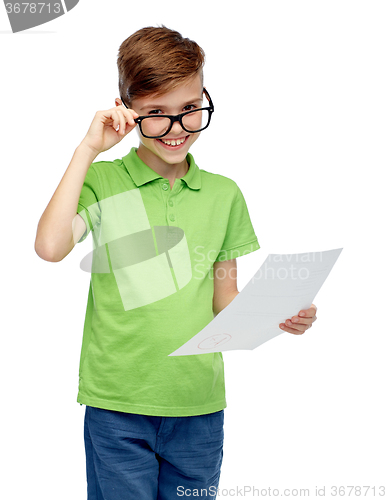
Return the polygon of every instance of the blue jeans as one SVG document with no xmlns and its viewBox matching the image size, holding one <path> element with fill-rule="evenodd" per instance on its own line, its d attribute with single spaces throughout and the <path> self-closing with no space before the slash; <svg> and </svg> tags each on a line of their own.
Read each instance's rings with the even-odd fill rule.
<svg viewBox="0 0 387 500">
<path fill-rule="evenodd" d="M 204 415 L 183 417 L 159 417 L 113 411 L 86 406 L 84 429 L 88 500 L 170 500 L 189 497 L 215 499 L 218 486 L 223 455 L 224 421 L 224 410 Z"/>
</svg>

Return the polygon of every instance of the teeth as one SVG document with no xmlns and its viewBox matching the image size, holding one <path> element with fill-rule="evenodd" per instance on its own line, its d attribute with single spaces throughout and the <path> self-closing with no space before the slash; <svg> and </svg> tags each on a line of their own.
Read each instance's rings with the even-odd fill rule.
<svg viewBox="0 0 387 500">
<path fill-rule="evenodd" d="M 168 145 L 170 145 L 174 146 L 182 144 L 185 140 L 185 137 L 184 139 L 174 140 L 162 140 L 162 142 Z"/>
</svg>

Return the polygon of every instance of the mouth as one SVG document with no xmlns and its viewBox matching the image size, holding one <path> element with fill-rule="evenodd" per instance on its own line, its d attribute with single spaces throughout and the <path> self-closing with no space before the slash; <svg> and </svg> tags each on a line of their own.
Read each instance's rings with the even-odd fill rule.
<svg viewBox="0 0 387 500">
<path fill-rule="evenodd" d="M 169 150 L 177 150 L 182 148 L 186 142 L 189 136 L 188 134 L 187 136 L 179 138 L 171 139 L 157 139 L 158 142 L 165 148 Z"/>
</svg>

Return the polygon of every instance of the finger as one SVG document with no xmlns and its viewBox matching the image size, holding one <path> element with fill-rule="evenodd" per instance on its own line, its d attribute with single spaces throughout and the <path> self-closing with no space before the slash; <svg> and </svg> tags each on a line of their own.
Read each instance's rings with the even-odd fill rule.
<svg viewBox="0 0 387 500">
<path fill-rule="evenodd" d="M 118 107 L 124 114 L 127 118 L 129 122 L 134 121 L 134 119 L 139 117 L 138 113 L 132 109 L 127 109 L 122 105 Z"/>
<path fill-rule="evenodd" d="M 290 319 L 293 324 L 297 324 L 308 325 L 314 322 L 317 318 L 318 317 L 314 316 L 311 318 L 305 317 L 301 318 L 298 316 L 294 316 L 291 318 Z"/>
<path fill-rule="evenodd" d="M 125 113 L 121 110 L 119 106 L 117 106 L 112 113 L 112 117 L 114 114 L 114 119 L 113 126 L 115 131 L 122 136 L 124 136 L 126 132 L 126 127 L 127 117 Z"/>
<path fill-rule="evenodd" d="M 300 324 L 294 323 L 290 320 L 287 319 L 285 322 L 285 325 L 291 329 L 294 330 L 304 332 L 309 326 L 309 324 L 308 323 L 304 324 Z"/>
<path fill-rule="evenodd" d="M 298 315 L 302 317 L 311 317 L 315 316 L 317 311 L 317 307 L 313 304 L 312 305 L 309 309 L 299 311 Z"/>
<path fill-rule="evenodd" d="M 111 117 L 113 124 L 112 122 L 112 126 L 116 132 L 117 130 L 118 132 L 118 128 L 120 124 L 120 117 L 116 110 L 114 108 L 111 113 Z"/>
<path fill-rule="evenodd" d="M 282 323 L 279 325 L 282 331 L 285 331 L 296 335 L 300 335 L 304 333 L 306 328 L 305 329 L 305 325 L 304 324 L 303 330 L 298 330 L 294 328 L 291 328 L 287 326 L 283 323 Z"/>
<path fill-rule="evenodd" d="M 119 131 L 120 135 L 124 135 L 126 132 L 126 117 L 123 112 L 118 112 L 119 118 Z"/>
<path fill-rule="evenodd" d="M 137 119 L 139 115 L 134 111 L 135 110 L 123 108 L 122 110 L 128 124 L 129 124 L 130 128 L 130 130 L 136 126 L 136 124 L 134 120 L 136 117 Z"/>
</svg>

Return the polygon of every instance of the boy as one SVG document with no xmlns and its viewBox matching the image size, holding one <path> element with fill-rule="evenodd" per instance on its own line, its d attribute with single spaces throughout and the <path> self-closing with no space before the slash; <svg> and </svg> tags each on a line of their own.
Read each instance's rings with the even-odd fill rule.
<svg viewBox="0 0 387 500">
<path fill-rule="evenodd" d="M 171 357 L 167 356 L 205 327 L 238 293 L 236 279 L 236 257 L 260 249 L 243 196 L 235 181 L 199 168 L 188 150 L 209 125 L 214 108 L 210 95 L 203 85 L 204 52 L 196 43 L 163 26 L 140 29 L 121 44 L 118 59 L 120 99 L 116 99 L 116 108 L 97 112 L 86 136 L 77 148 L 66 172 L 39 223 L 35 247 L 39 257 L 57 263 L 92 231 L 94 249 L 80 363 L 78 402 L 86 405 L 84 430 L 89 500 L 170 499 L 187 496 L 215 499 L 223 454 L 223 423 L 226 404 L 222 353 Z M 120 160 L 95 162 L 96 157 L 122 140 L 136 126 L 141 143 Z M 293 333 L 303 333 L 315 319 L 315 309 L 311 307 L 297 325 L 290 322 L 284 329 Z"/>
</svg>

